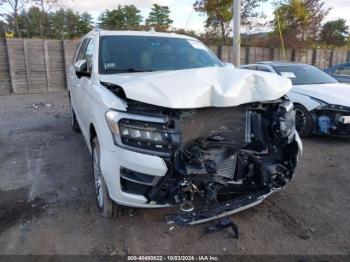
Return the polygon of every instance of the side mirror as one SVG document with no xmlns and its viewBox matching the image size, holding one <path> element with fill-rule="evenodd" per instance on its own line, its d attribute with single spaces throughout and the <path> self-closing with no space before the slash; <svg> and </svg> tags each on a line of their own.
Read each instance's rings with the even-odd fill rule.
<svg viewBox="0 0 350 262">
<path fill-rule="evenodd" d="M 91 72 L 88 71 L 87 61 L 85 60 L 78 60 L 74 65 L 75 70 L 78 77 L 79 78 L 83 76 L 89 77 L 91 76 Z"/>
<path fill-rule="evenodd" d="M 235 66 L 231 63 L 228 62 L 224 63 L 225 68 L 226 67 L 230 67 L 235 68 Z"/>
</svg>

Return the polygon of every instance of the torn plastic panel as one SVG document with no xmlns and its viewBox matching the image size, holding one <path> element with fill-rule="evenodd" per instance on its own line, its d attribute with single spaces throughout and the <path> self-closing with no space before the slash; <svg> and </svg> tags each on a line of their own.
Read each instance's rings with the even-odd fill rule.
<svg viewBox="0 0 350 262">
<path fill-rule="evenodd" d="M 165 176 L 155 182 L 155 177 L 123 169 L 121 180 L 122 190 L 128 193 L 144 195 L 149 203 L 178 205 L 185 214 L 185 218 L 178 217 L 190 223 L 194 221 L 206 221 L 212 217 L 216 218 L 228 213 L 237 211 L 258 203 L 272 192 L 283 187 L 292 179 L 298 159 L 298 154 L 301 149 L 301 144 L 295 129 L 295 112 L 292 104 L 287 98 L 283 97 L 275 101 L 260 103 L 251 103 L 235 107 L 219 108 L 214 107 L 197 109 L 171 109 L 128 100 L 128 111 L 119 123 L 120 143 L 126 143 L 128 149 L 140 152 L 145 152 L 162 157 L 169 168 Z M 145 122 L 146 118 L 153 119 L 161 119 L 159 123 Z M 129 121 L 127 115 L 139 116 L 135 119 Z"/>
</svg>

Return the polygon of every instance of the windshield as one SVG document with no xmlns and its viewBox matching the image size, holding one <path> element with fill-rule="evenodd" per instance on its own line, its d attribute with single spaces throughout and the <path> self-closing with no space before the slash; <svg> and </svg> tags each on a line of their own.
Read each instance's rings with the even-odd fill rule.
<svg viewBox="0 0 350 262">
<path fill-rule="evenodd" d="M 110 74 L 128 72 L 147 72 L 152 71 L 175 70 L 209 67 L 221 67 L 223 65 L 205 45 L 196 40 L 190 40 L 178 38 L 159 37 L 147 36 L 104 36 L 100 38 L 100 47 L 99 70 L 100 74 Z"/>
<path fill-rule="evenodd" d="M 277 73 L 283 76 L 287 77 L 291 79 L 293 85 L 323 84 L 332 83 L 337 83 L 338 81 L 321 70 L 313 66 L 307 65 L 292 65 L 290 66 L 275 66 L 274 69 Z"/>
</svg>

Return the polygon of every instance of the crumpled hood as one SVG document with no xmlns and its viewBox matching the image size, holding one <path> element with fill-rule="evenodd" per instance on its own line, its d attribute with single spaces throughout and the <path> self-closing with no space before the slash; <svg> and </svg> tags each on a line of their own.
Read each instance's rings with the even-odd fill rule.
<svg viewBox="0 0 350 262">
<path fill-rule="evenodd" d="M 293 87 L 291 91 L 297 93 L 307 95 L 323 101 L 329 104 L 340 105 L 350 107 L 350 84 L 334 83 L 332 84 L 326 84 L 304 85 L 298 85 Z"/>
<path fill-rule="evenodd" d="M 237 106 L 246 103 L 275 100 L 286 94 L 292 87 L 290 80 L 273 74 L 269 73 L 240 69 L 236 69 L 232 67 L 213 67 L 211 68 L 190 69 L 184 70 L 155 72 L 106 75 L 102 75 L 100 80 L 121 86 L 124 90 L 127 98 L 146 103 L 169 108 L 182 108 L 221 107 Z"/>
</svg>

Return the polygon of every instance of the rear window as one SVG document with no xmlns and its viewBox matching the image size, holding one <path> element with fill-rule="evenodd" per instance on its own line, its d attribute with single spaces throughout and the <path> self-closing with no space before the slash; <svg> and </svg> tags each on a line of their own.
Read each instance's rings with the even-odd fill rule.
<svg viewBox="0 0 350 262">
<path fill-rule="evenodd" d="M 207 47 L 199 41 L 177 38 L 145 36 L 103 36 L 100 41 L 99 64 L 99 70 L 100 74 L 110 74 L 128 72 L 158 71 L 169 70 L 176 70 L 207 67 L 221 67 L 223 65 Z"/>
</svg>

